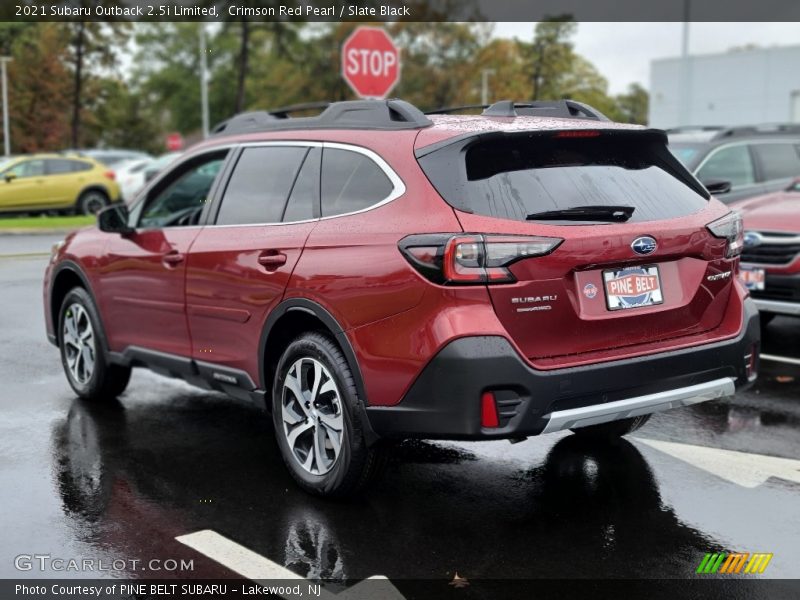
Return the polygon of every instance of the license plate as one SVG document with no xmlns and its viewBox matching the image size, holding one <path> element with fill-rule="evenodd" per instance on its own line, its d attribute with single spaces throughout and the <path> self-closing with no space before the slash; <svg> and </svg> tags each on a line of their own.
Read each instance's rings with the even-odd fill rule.
<svg viewBox="0 0 800 600">
<path fill-rule="evenodd" d="M 740 266 L 739 277 L 740 279 L 747 289 L 758 291 L 765 289 L 765 270 L 761 268 L 758 268 L 742 265 Z"/>
<path fill-rule="evenodd" d="M 663 298 L 658 266 L 643 266 L 641 267 L 631 267 L 615 270 L 603 270 L 603 277 L 607 308 L 611 311 L 656 305 L 663 303 Z"/>
</svg>

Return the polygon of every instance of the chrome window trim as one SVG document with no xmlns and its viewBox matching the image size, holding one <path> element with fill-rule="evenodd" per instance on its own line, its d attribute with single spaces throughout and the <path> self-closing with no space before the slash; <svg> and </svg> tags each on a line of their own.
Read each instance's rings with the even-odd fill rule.
<svg viewBox="0 0 800 600">
<path fill-rule="evenodd" d="M 244 227 L 279 226 L 301 224 L 340 218 L 363 213 L 376 209 L 402 196 L 406 191 L 406 187 L 403 181 L 385 160 L 375 152 L 362 146 L 337 142 L 326 142 L 293 140 L 291 141 L 267 141 L 249 142 L 233 145 L 241 148 L 279 146 L 303 146 L 311 148 L 319 147 L 323 149 L 327 148 L 338 149 L 354 152 L 366 156 L 378 166 L 392 183 L 392 192 L 385 198 L 363 209 L 340 214 L 297 221 L 252 223 L 242 224 L 229 224 L 221 225 L 210 223 L 204 226 L 218 228 Z M 224 201 L 224 193 L 220 200 Z"/>
<path fill-rule="evenodd" d="M 316 148 L 328 148 L 345 150 L 364 155 L 370 159 L 380 168 L 390 181 L 393 188 L 391 193 L 385 198 L 365 208 L 356 211 L 323 217 L 287 222 L 272 222 L 220 225 L 213 223 L 198 225 L 182 226 L 181 229 L 208 227 L 220 228 L 293 225 L 345 217 L 367 212 L 383 206 L 405 194 L 406 187 L 402 179 L 382 157 L 375 152 L 362 146 L 338 142 L 294 140 L 267 140 L 261 141 L 225 144 L 207 148 L 185 155 L 169 165 L 168 170 L 155 177 L 137 197 L 144 199 L 151 189 L 164 177 L 178 168 L 184 163 L 203 154 L 224 150 L 230 150 L 239 148 L 280 146 Z M 221 203 L 224 199 L 224 191 L 220 199 Z"/>
</svg>

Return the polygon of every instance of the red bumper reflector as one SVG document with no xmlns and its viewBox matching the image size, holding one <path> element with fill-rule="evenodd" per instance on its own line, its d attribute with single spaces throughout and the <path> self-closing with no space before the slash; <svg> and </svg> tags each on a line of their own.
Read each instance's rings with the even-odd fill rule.
<svg viewBox="0 0 800 600">
<path fill-rule="evenodd" d="M 484 392 L 481 397 L 481 425 L 485 428 L 495 428 L 499 427 L 499 423 L 496 405 L 494 395 L 492 392 Z"/>
</svg>

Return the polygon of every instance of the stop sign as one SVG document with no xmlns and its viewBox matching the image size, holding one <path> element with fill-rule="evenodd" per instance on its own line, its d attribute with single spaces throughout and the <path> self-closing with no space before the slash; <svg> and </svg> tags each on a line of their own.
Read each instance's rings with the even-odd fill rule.
<svg viewBox="0 0 800 600">
<path fill-rule="evenodd" d="M 341 68 L 342 76 L 357 95 L 363 98 L 385 98 L 400 79 L 400 52 L 384 29 L 369 27 L 358 27 L 345 41 L 342 47 L 342 61 Z"/>
<path fill-rule="evenodd" d="M 180 133 L 174 132 L 176 133 L 169 133 L 166 137 L 166 146 L 169 151 L 177 151 L 182 149 L 184 145 L 184 141 Z"/>
</svg>

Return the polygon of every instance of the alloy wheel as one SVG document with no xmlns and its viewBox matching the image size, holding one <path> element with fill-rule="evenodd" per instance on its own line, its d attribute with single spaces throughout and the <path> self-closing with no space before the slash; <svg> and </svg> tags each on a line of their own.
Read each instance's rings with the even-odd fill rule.
<svg viewBox="0 0 800 600">
<path fill-rule="evenodd" d="M 81 304 L 73 303 L 66 310 L 63 321 L 62 340 L 67 368 L 72 378 L 81 385 L 85 385 L 91 378 L 94 371 L 96 354 L 94 333 L 90 318 L 86 310 Z"/>
<path fill-rule="evenodd" d="M 283 429 L 291 454 L 304 470 L 314 475 L 323 475 L 333 468 L 340 454 L 344 438 L 344 424 L 341 395 L 335 381 L 327 368 L 318 360 L 308 357 L 303 357 L 294 362 L 288 370 L 283 385 L 281 406 Z"/>
</svg>

